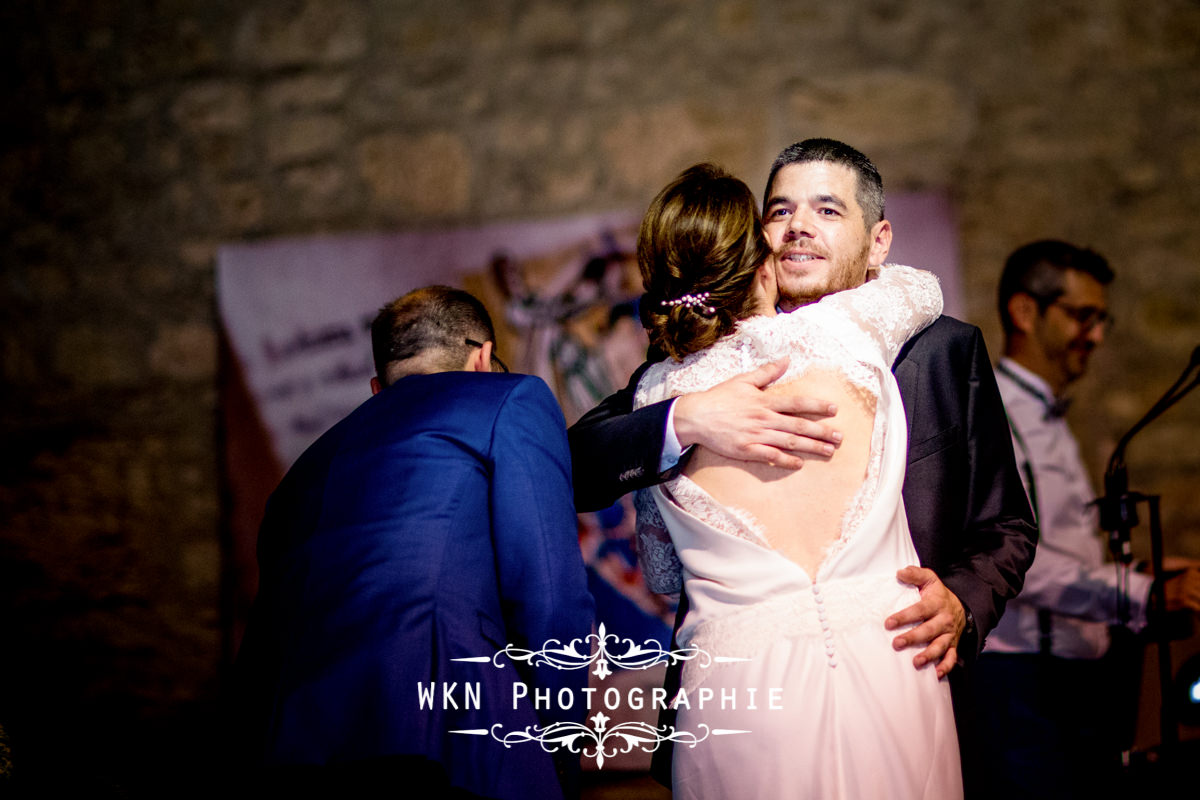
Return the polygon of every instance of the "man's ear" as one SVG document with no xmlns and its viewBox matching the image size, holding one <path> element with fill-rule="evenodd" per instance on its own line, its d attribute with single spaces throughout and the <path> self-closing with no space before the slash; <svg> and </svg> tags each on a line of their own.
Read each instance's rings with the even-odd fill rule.
<svg viewBox="0 0 1200 800">
<path fill-rule="evenodd" d="M 1008 299 L 1007 309 L 1015 329 L 1027 335 L 1032 333 L 1037 319 L 1041 314 L 1036 300 L 1030 295 L 1019 291 Z"/>
<path fill-rule="evenodd" d="M 889 221 L 885 219 L 875 224 L 870 231 L 870 244 L 868 260 L 869 266 L 878 267 L 885 263 L 892 241 L 892 229 Z"/>
<path fill-rule="evenodd" d="M 472 372 L 491 372 L 491 359 L 494 343 L 490 341 L 485 341 L 478 351 L 473 351 L 465 367 L 465 371 Z"/>
<path fill-rule="evenodd" d="M 372 395 L 376 395 L 383 390 L 383 387 L 379 380 L 377 376 L 373 376 L 370 380 L 370 386 Z"/>
</svg>

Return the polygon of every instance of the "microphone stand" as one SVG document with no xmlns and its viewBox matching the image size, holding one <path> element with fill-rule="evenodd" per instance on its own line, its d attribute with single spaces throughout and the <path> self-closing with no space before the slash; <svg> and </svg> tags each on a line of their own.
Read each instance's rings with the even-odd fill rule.
<svg viewBox="0 0 1200 800">
<path fill-rule="evenodd" d="M 1105 495 L 1097 500 L 1102 530 L 1108 531 L 1110 551 L 1118 564 L 1128 566 L 1132 560 L 1130 532 L 1138 523 L 1137 503 L 1147 501 L 1150 511 L 1152 563 L 1155 577 L 1151 592 L 1151 610 L 1155 612 L 1151 628 L 1157 641 L 1161 698 L 1160 729 L 1162 754 L 1173 753 L 1178 742 L 1178 726 L 1174 705 L 1171 701 L 1172 668 L 1168 627 L 1166 623 L 1166 608 L 1163 565 L 1163 550 L 1158 495 L 1146 495 L 1128 490 L 1128 472 L 1124 458 L 1125 450 L 1134 436 L 1200 384 L 1200 345 L 1193 351 L 1189 362 L 1180 377 L 1137 423 L 1120 439 L 1109 461 L 1104 477 Z M 1122 625 L 1128 624 L 1130 616 L 1127 582 L 1125 588 L 1118 596 L 1118 618 Z M 1196 373 L 1188 383 L 1188 377 Z"/>
</svg>

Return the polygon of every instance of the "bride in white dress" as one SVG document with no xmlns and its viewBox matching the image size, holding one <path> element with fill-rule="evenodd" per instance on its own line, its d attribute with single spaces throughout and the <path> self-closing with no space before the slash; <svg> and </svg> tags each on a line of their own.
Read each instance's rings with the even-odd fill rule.
<svg viewBox="0 0 1200 800">
<path fill-rule="evenodd" d="M 907 339 L 937 318 L 943 304 L 936 277 L 902 266 L 883 266 L 860 288 L 838 292 L 788 314 L 776 314 L 773 266 L 752 194 L 743 183 L 707 164 L 683 172 L 650 206 L 639 237 L 639 261 L 647 289 L 645 314 L 652 341 L 672 357 L 651 367 L 639 381 L 634 407 L 702 390 L 781 358 L 791 358 L 786 372 L 770 389 L 835 402 L 843 441 L 832 458 L 809 461 L 797 471 L 732 460 L 700 448 L 680 476 L 639 494 L 639 545 L 647 581 L 655 592 L 686 591 L 690 606 L 677 640 L 715 657 L 742 659 L 708 664 L 700 657 L 685 664 L 676 728 L 706 737 L 694 746 L 674 747 L 674 798 L 961 798 L 960 762 L 949 688 L 931 666 L 915 668 L 910 654 L 894 650 L 883 619 L 920 599 L 916 588 L 896 580 L 898 569 L 920 563 L 909 533 L 901 493 L 907 450 L 906 418 L 890 365 Z"/>
</svg>

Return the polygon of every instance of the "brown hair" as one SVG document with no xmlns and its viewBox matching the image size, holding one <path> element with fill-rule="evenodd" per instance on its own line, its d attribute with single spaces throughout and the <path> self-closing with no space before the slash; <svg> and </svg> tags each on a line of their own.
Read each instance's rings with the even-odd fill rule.
<svg viewBox="0 0 1200 800">
<path fill-rule="evenodd" d="M 758 267 L 771 255 L 753 194 L 746 184 L 715 165 L 704 163 L 688 168 L 657 195 L 642 221 L 638 242 L 638 261 L 646 293 L 641 302 L 641 315 L 652 345 L 676 360 L 709 346 L 732 331 L 737 321 L 752 316 L 756 308 L 753 286 Z M 708 293 L 702 304 L 670 303 L 685 296 Z"/>
</svg>

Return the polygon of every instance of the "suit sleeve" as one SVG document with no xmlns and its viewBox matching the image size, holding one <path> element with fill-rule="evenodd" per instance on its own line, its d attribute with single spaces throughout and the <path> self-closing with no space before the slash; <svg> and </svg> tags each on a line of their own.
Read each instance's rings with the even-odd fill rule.
<svg viewBox="0 0 1200 800">
<path fill-rule="evenodd" d="M 636 370 L 625 388 L 610 396 L 576 422 L 568 431 L 574 478 L 575 503 L 579 511 L 593 511 L 609 506 L 626 493 L 660 483 L 659 467 L 667 418 L 671 401 L 664 401 L 633 411 L 633 399 L 637 384 L 648 363 Z"/>
<path fill-rule="evenodd" d="M 972 660 L 982 649 L 985 635 L 996 625 L 1008 600 L 1020 593 L 1026 572 L 1034 558 L 1037 536 L 1032 512 L 1017 470 L 1007 420 L 993 372 L 980 331 L 974 328 L 967 379 L 966 440 L 966 515 L 958 557 L 940 577 L 971 613 L 975 627 L 959 644 L 960 654 Z"/>
<path fill-rule="evenodd" d="M 572 500 L 570 464 L 563 415 L 545 383 L 536 378 L 527 378 L 515 384 L 500 408 L 493 431 L 492 456 L 491 527 L 495 544 L 501 600 L 510 643 L 538 650 L 554 639 L 565 645 L 590 635 L 595 607 L 586 585 L 586 574 L 578 541 L 577 520 Z M 539 689 L 549 689 L 555 698 L 562 687 L 578 693 L 587 682 L 586 670 L 560 670 L 551 665 L 535 663 L 533 679 Z M 550 709 L 537 709 L 543 725 L 565 718 L 553 701 Z M 570 715 L 582 719 L 581 707 L 576 703 Z"/>
</svg>

